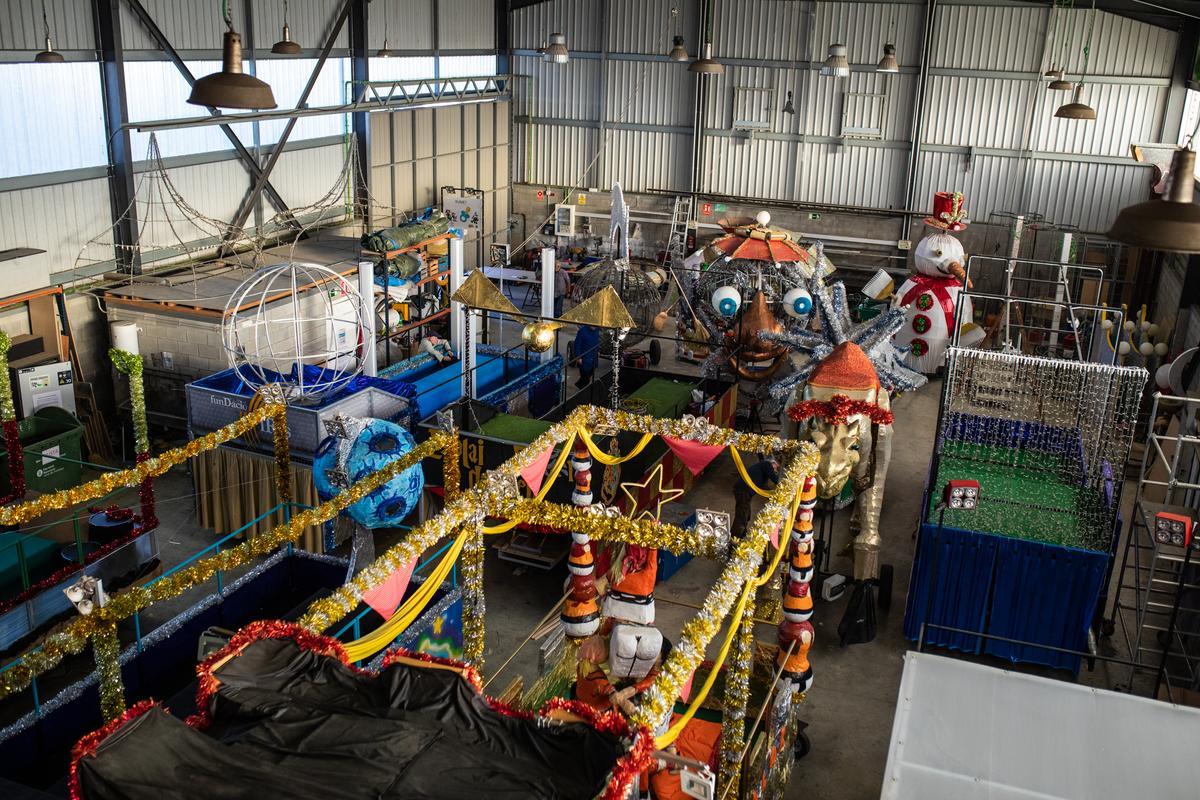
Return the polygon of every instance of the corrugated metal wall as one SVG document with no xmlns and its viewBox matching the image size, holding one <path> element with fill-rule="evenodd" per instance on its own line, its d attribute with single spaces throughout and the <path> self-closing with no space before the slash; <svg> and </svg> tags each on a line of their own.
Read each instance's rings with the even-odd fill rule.
<svg viewBox="0 0 1200 800">
<path fill-rule="evenodd" d="M 938 3 L 914 184 L 917 209 L 927 206 L 934 190 L 963 190 L 976 220 L 998 211 L 1030 211 L 1089 230 L 1104 230 L 1122 205 L 1146 196 L 1150 171 L 1128 157 L 1131 141 L 1174 141 L 1176 132 L 1164 130 L 1179 35 L 1172 31 L 1084 7 L 1051 13 L 1047 5 L 991 1 Z M 717 4 L 713 53 L 727 65 L 725 75 L 710 80 L 702 146 L 705 162 L 695 184 L 698 192 L 901 209 L 905 203 L 910 142 L 924 14 L 924 3 L 787 0 L 729 0 Z M 699 0 L 553 0 L 512 13 L 513 72 L 529 76 L 516 95 L 514 179 L 538 184 L 595 186 L 619 179 L 627 190 L 688 190 L 691 184 L 692 123 L 697 77 L 664 58 L 677 25 L 693 57 L 698 49 Z M 1055 62 L 1076 78 L 1084 68 L 1083 50 L 1092 30 L 1083 98 L 1099 111 L 1097 122 L 1054 119 L 1054 110 L 1070 98 L 1047 90 L 1039 75 Z M 830 42 L 845 42 L 854 71 L 849 79 L 820 78 L 817 73 Z M 546 65 L 533 50 L 554 30 L 566 33 L 573 59 L 566 66 Z M 757 131 L 735 130 L 735 111 L 747 103 L 767 110 Z M 883 76 L 872 71 L 886 41 L 895 41 L 901 74 Z M 842 136 L 846 126 L 879 128 L 865 140 Z M 793 94 L 794 115 L 781 112 L 789 92 Z"/>
<path fill-rule="evenodd" d="M 394 224 L 402 215 L 441 203 L 441 187 L 468 187 L 484 191 L 484 214 L 482 238 L 469 240 L 466 250 L 469 262 L 474 263 L 484 247 L 496 234 L 508 231 L 510 158 L 509 151 L 509 102 L 476 104 L 371 114 L 371 167 L 369 183 L 373 218 L 379 226 Z"/>
<path fill-rule="evenodd" d="M 72 63 L 60 68 L 28 63 L 44 47 L 40 0 L 0 0 L 0 117 L 18 147 L 0 158 L 0 248 L 35 247 L 49 252 L 22 260 L 0 295 L 45 285 L 73 269 L 80 247 L 95 236 L 111 241 L 111 211 L 105 169 L 106 151 L 95 33 L 90 0 L 45 0 L 55 48 L 66 52 Z M 385 80 L 390 67 L 422 77 L 433 77 L 442 63 L 448 73 L 473 75 L 495 69 L 495 5 L 493 0 L 371 0 L 367 41 L 372 50 L 387 45 L 405 58 L 372 59 L 372 73 Z M 288 19 L 292 36 L 306 51 L 301 58 L 273 58 L 267 51 L 280 34 L 285 0 L 243 0 L 233 3 L 234 25 L 247 38 L 247 14 L 253 13 L 260 76 L 272 84 L 281 107 L 293 104 L 343 4 L 342 0 L 288 0 Z M 170 177 L 187 203 L 217 220 L 231 218 L 251 184 L 248 171 L 232 157 L 229 143 L 215 126 L 157 134 Z M 320 200 L 338 180 L 344 165 L 344 118 L 334 115 L 300 120 L 270 180 L 290 207 L 300 208 Z M 204 115 L 203 109 L 184 104 L 188 86 L 124 2 L 120 5 L 131 119 L 142 120 Z M 488 199 L 498 219 L 508 222 L 508 107 L 486 113 L 488 147 L 459 169 L 460 151 L 475 147 L 475 129 L 468 141 L 439 140 L 439 148 L 457 147 L 453 154 L 440 153 L 415 169 L 420 177 L 446 184 L 479 183 L 495 196 Z M 185 58 L 196 76 L 217 69 L 224 26 L 218 0 L 140 0 L 164 35 Z M 137 198 L 144 243 L 166 245 L 213 234 L 180 223 L 181 213 L 164 213 L 161 198 Z M 309 103 L 317 106 L 341 103 L 349 73 L 348 32 L 343 26 Z M 257 138 L 264 161 L 284 122 L 234 125 L 238 137 L 253 152 Z M 134 159 L 145 160 L 149 136 L 135 132 L 131 140 Z M 111 247 L 89 247 L 89 264 L 111 257 Z M 252 218 L 269 222 L 276 210 L 264 200 Z M 78 122 L 49 136 L 39 132 L 72 116 Z M 474 119 L 482 113 L 471 107 L 453 113 Z M 405 207 L 432 202 L 423 195 Z"/>
</svg>

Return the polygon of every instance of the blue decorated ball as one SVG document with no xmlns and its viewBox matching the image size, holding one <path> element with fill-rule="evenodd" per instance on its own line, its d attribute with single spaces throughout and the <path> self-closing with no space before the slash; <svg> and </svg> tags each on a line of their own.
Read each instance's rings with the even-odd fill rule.
<svg viewBox="0 0 1200 800">
<path fill-rule="evenodd" d="M 351 486 L 413 450 L 416 443 L 412 436 L 404 427 L 386 420 L 371 420 L 349 443 L 343 468 Z M 390 481 L 349 507 L 346 512 L 357 522 L 368 528 L 397 526 L 417 507 L 423 486 L 423 475 L 420 464 L 406 469 Z M 330 437 L 323 441 L 315 456 L 313 473 L 314 483 L 322 500 L 327 500 L 343 490 L 333 482 L 338 465 L 340 440 L 336 437 Z"/>
</svg>

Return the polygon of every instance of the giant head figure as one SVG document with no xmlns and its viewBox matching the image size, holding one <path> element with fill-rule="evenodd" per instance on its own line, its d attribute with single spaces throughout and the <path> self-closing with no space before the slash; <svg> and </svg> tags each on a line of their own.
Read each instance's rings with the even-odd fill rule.
<svg viewBox="0 0 1200 800">
<path fill-rule="evenodd" d="M 706 331 L 713 350 L 705 366 L 706 374 L 731 373 L 745 380 L 763 381 L 779 374 L 787 359 L 788 347 L 766 337 L 772 334 L 784 334 L 805 324 L 812 308 L 811 290 L 833 267 L 794 241 L 788 233 L 769 227 L 770 215 L 762 211 L 755 220 L 721 220 L 726 234 L 713 242 L 707 250 L 708 265 L 694 281 L 691 306 L 696 318 Z"/>
</svg>

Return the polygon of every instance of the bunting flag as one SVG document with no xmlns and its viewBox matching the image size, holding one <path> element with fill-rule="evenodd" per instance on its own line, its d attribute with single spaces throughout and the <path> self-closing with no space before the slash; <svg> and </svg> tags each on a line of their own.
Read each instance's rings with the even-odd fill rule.
<svg viewBox="0 0 1200 800">
<path fill-rule="evenodd" d="M 385 621 L 391 618 L 403 599 L 416 565 L 417 560 L 415 556 L 411 561 L 397 569 L 378 587 L 363 593 L 363 601 L 383 617 Z"/>
<path fill-rule="evenodd" d="M 541 453 L 527 466 L 520 470 L 520 474 L 531 491 L 536 495 L 540 490 L 544 480 L 546 470 L 552 455 L 553 448 L 549 447 Z"/>
<path fill-rule="evenodd" d="M 679 439 L 663 435 L 663 439 L 694 476 L 699 474 L 705 468 L 724 450 L 725 445 L 709 445 L 686 439 Z"/>
</svg>

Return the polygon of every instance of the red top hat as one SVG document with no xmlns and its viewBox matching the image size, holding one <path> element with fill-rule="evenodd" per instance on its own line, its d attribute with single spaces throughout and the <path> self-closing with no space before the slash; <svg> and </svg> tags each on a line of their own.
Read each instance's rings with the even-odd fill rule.
<svg viewBox="0 0 1200 800">
<path fill-rule="evenodd" d="M 936 192 L 934 198 L 934 207 L 932 216 L 925 218 L 924 222 L 929 226 L 943 230 L 957 232 L 965 229 L 969 221 L 966 216 L 964 195 L 957 192 Z"/>
</svg>

